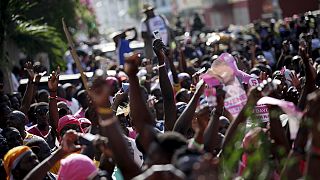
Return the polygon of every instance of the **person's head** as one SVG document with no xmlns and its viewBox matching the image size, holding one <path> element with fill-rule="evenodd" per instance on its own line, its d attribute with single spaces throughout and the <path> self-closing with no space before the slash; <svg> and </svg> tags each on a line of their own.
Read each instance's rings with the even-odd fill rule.
<svg viewBox="0 0 320 180">
<path fill-rule="evenodd" d="M 12 95 L 11 94 L 10 99 L 11 105 L 13 110 L 19 110 L 20 108 L 20 102 L 18 98 L 16 96 Z"/>
<path fill-rule="evenodd" d="M 150 167 L 151 165 L 160 164 L 167 164 L 171 162 L 172 157 L 176 150 L 177 150 L 187 145 L 187 141 L 181 134 L 174 132 L 167 132 L 163 134 L 159 133 L 156 138 L 152 143 L 150 146 L 145 164 Z"/>
<path fill-rule="evenodd" d="M 161 98 L 161 100 L 157 100 L 154 105 L 154 107 L 157 119 L 159 120 L 163 120 L 164 116 L 164 112 L 163 101 Z"/>
<path fill-rule="evenodd" d="M 292 102 L 297 105 L 298 103 L 298 102 L 300 95 L 299 91 L 295 88 L 297 87 L 292 86 L 291 87 L 290 86 L 285 94 L 285 100 L 288 101 Z"/>
<path fill-rule="evenodd" d="M 62 86 L 66 93 L 66 98 L 67 100 L 71 100 L 74 94 L 76 89 L 75 88 L 72 84 L 68 83 L 64 83 L 66 84 L 62 84 L 64 85 Z"/>
<path fill-rule="evenodd" d="M 66 115 L 71 115 L 72 113 L 68 106 L 66 102 L 61 101 L 57 103 L 58 110 L 59 114 L 59 118 L 60 118 Z"/>
<path fill-rule="evenodd" d="M 175 98 L 177 103 L 178 102 L 183 102 L 188 103 L 191 97 L 190 96 L 190 92 L 186 89 L 183 88 L 181 89 L 177 92 Z"/>
<path fill-rule="evenodd" d="M 82 108 L 85 109 L 89 106 L 89 102 L 86 91 L 84 90 L 82 90 L 78 92 L 77 95 L 77 99 L 79 102 Z"/>
<path fill-rule="evenodd" d="M 155 88 L 151 89 L 151 95 L 155 96 L 156 99 L 159 100 L 163 97 L 162 96 L 161 89 L 159 88 Z"/>
<path fill-rule="evenodd" d="M 143 13 L 148 17 L 146 18 L 151 18 L 155 16 L 154 11 L 154 7 L 153 7 L 149 4 L 144 4 L 143 7 Z"/>
<path fill-rule="evenodd" d="M 72 115 L 66 115 L 59 119 L 57 130 L 59 136 L 62 137 L 68 130 L 72 129 L 78 132 L 80 132 L 82 133 L 83 131 L 81 127 L 81 125 L 78 119 Z"/>
<path fill-rule="evenodd" d="M 106 79 L 107 83 L 111 88 L 112 86 L 111 90 L 112 94 L 111 94 L 112 96 L 116 94 L 119 90 L 119 82 L 117 78 L 115 77 L 107 77 Z"/>
<path fill-rule="evenodd" d="M 39 164 L 37 157 L 28 146 L 18 146 L 8 151 L 4 158 L 4 166 L 9 180 L 10 179 L 23 179 L 33 168 Z"/>
<path fill-rule="evenodd" d="M 66 92 L 62 85 L 60 83 L 57 89 L 57 96 L 65 99 L 66 97 Z"/>
<path fill-rule="evenodd" d="M 199 162 L 201 155 L 202 154 L 198 151 L 190 149 L 186 147 L 185 147 L 178 150 L 177 150 L 172 159 L 172 164 L 180 170 L 188 177 L 192 174 L 193 167 L 195 163 Z"/>
<path fill-rule="evenodd" d="M 35 153 L 41 163 L 44 159 L 45 159 L 51 155 L 51 151 L 49 146 L 48 144 L 43 138 L 39 137 L 34 137 L 36 138 L 32 138 L 29 142 L 27 142 L 26 146 L 30 147 L 34 153 Z"/>
<path fill-rule="evenodd" d="M 38 91 L 37 96 L 37 102 L 44 102 L 48 103 L 49 101 L 49 92 L 47 90 L 43 89 L 42 89 Z"/>
<path fill-rule="evenodd" d="M 72 154 L 61 160 L 61 165 L 58 174 L 58 179 L 71 179 L 84 180 L 88 179 L 89 176 L 92 175 L 98 171 L 98 170 L 94 163 L 88 156 L 81 154 Z"/>
<path fill-rule="evenodd" d="M 7 143 L 8 145 L 10 149 L 11 149 L 15 147 L 23 145 L 23 140 L 20 134 L 20 133 L 16 128 L 12 127 L 7 127 L 6 129 L 5 127 L 1 133 L 2 134 L 5 139 L 6 137 Z"/>
<path fill-rule="evenodd" d="M 24 138 L 26 134 L 25 129 L 25 125 L 27 121 L 27 119 L 24 113 L 20 111 L 12 111 L 9 115 L 9 117 L 7 123 L 7 127 L 13 127 L 17 129 L 20 133 L 22 137 L 23 138 Z"/>
<path fill-rule="evenodd" d="M 7 120 L 9 119 L 9 116 L 12 111 L 8 105 L 6 104 L 1 104 L 0 107 L 0 128 L 5 128 L 7 124 Z"/>
<path fill-rule="evenodd" d="M 9 98 L 8 95 L 4 94 L 0 94 L 0 102 L 1 104 L 5 104 L 9 106 L 11 109 L 11 103 Z"/>
<path fill-rule="evenodd" d="M 44 102 L 41 102 L 37 104 L 35 108 L 35 115 L 37 122 L 38 126 L 43 127 L 45 127 L 49 125 L 49 116 L 48 118 L 49 107 L 48 103 Z"/>
<path fill-rule="evenodd" d="M 181 87 L 186 89 L 190 89 L 190 88 L 192 81 L 190 75 L 186 73 L 179 73 L 178 76 L 180 83 Z"/>
</svg>

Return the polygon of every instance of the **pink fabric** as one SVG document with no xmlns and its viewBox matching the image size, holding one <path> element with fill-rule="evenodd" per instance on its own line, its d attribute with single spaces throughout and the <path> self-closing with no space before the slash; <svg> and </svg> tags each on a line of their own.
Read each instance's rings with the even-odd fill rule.
<svg viewBox="0 0 320 180">
<path fill-rule="evenodd" d="M 82 132 L 81 125 L 78 119 L 72 115 L 67 115 L 63 116 L 63 117 L 59 119 L 57 131 L 59 134 L 60 132 L 64 126 L 66 126 L 68 124 L 74 124 L 79 125 L 79 126 Z"/>
<path fill-rule="evenodd" d="M 129 137 L 133 139 L 135 139 L 137 135 L 136 131 L 130 128 L 128 128 L 129 132 Z"/>
<path fill-rule="evenodd" d="M 250 75 L 238 69 L 236 62 L 234 58 L 231 54 L 228 53 L 224 53 L 220 55 L 218 59 L 221 61 L 222 61 L 226 62 L 229 66 L 230 67 L 232 68 L 235 73 L 235 75 L 241 79 L 244 83 L 248 84 L 250 79 L 255 77 L 250 76 Z"/>
<path fill-rule="evenodd" d="M 97 169 L 93 161 L 88 157 L 84 155 L 80 154 L 72 154 L 61 160 L 61 165 L 58 174 L 58 180 L 84 180 L 88 179 L 88 176 L 97 171 Z"/>
<path fill-rule="evenodd" d="M 74 116 L 79 119 L 81 118 L 85 118 L 85 111 L 82 107 L 74 114 Z"/>
</svg>

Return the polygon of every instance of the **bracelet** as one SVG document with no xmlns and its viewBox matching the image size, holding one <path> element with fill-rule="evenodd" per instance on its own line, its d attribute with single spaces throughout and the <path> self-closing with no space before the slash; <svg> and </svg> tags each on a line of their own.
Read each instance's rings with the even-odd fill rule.
<svg viewBox="0 0 320 180">
<path fill-rule="evenodd" d="M 161 65 L 157 65 L 157 69 L 159 69 L 166 66 L 166 64 L 164 63 Z"/>
<path fill-rule="evenodd" d="M 106 127 L 116 122 L 118 120 L 116 118 L 112 117 L 111 118 L 103 120 L 101 119 L 99 119 L 99 123 L 100 127 Z"/>
<path fill-rule="evenodd" d="M 49 100 L 57 99 L 59 97 L 57 96 L 49 96 L 49 98 L 48 96 Z"/>
<path fill-rule="evenodd" d="M 104 115 L 108 115 L 113 114 L 114 110 L 113 112 L 112 108 L 106 108 L 98 107 L 97 110 L 98 113 Z"/>
</svg>

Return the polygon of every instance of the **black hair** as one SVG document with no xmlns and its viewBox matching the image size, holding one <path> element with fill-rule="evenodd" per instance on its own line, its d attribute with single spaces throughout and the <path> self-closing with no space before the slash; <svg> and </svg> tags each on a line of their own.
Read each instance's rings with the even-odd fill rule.
<svg viewBox="0 0 320 180">
<path fill-rule="evenodd" d="M 160 147 L 170 158 L 171 159 L 176 150 L 177 150 L 187 145 L 187 141 L 185 137 L 184 138 L 181 134 L 174 132 L 167 132 L 162 134 L 160 133 L 157 135 L 156 140 L 157 143 Z"/>
</svg>

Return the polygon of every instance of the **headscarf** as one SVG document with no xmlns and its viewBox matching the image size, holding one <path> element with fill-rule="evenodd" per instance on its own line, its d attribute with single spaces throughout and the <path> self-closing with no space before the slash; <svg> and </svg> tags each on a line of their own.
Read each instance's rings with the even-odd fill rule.
<svg viewBox="0 0 320 180">
<path fill-rule="evenodd" d="M 69 180 L 73 179 L 80 180 L 86 180 L 91 175 L 95 172 L 97 172 L 97 169 L 93 161 L 88 157 L 84 155 L 80 154 L 72 154 L 61 160 L 61 165 L 58 174 L 58 180 Z"/>
<path fill-rule="evenodd" d="M 72 115 L 66 115 L 62 117 L 59 119 L 57 131 L 60 135 L 60 133 L 63 128 L 64 127 L 69 124 L 75 124 L 79 126 L 82 132 L 82 130 L 81 125 L 78 119 Z"/>
<path fill-rule="evenodd" d="M 32 150 L 27 146 L 19 146 L 14 148 L 13 148 L 7 152 L 7 153 L 4 158 L 4 167 L 7 174 L 7 179 L 10 180 L 8 179 L 12 180 L 13 178 L 13 174 L 12 176 L 11 170 L 15 168 L 19 163 L 23 157 L 27 154 L 31 154 L 32 152 Z"/>
</svg>

